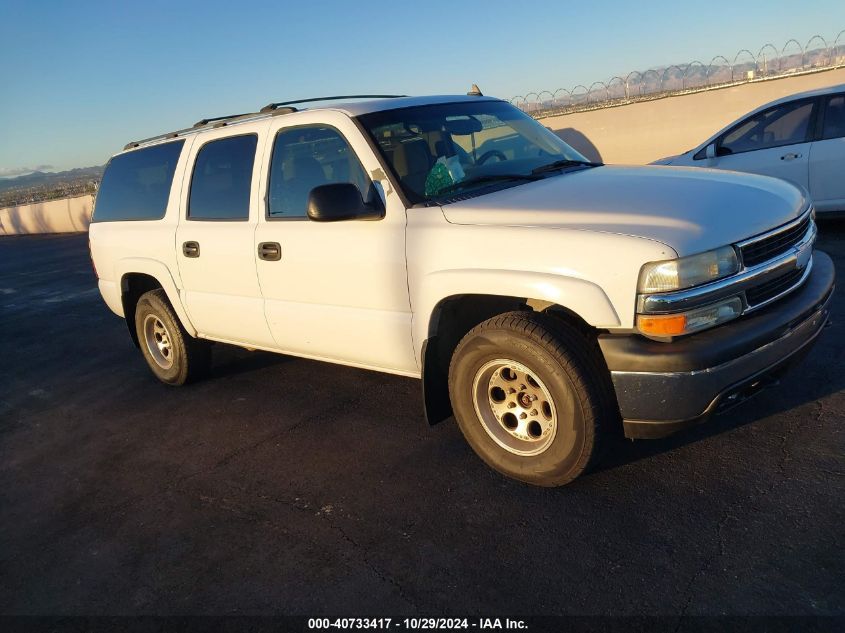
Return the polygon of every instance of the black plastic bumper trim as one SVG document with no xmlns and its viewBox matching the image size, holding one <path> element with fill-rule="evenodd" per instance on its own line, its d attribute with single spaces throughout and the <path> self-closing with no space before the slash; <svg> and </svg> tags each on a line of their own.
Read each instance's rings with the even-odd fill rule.
<svg viewBox="0 0 845 633">
<path fill-rule="evenodd" d="M 666 437 L 678 432 L 707 422 L 712 416 L 726 411 L 744 402 L 767 388 L 777 385 L 781 376 L 792 366 L 798 363 L 810 350 L 821 332 L 819 328 L 813 337 L 800 348 L 780 362 L 737 383 L 728 387 L 718 394 L 701 414 L 686 419 L 670 420 L 647 420 L 623 419 L 624 437 L 631 439 L 657 439 Z"/>
<path fill-rule="evenodd" d="M 745 400 L 776 380 L 783 371 L 810 349 L 829 320 L 835 276 L 833 263 L 825 253 L 816 253 L 814 269 L 803 286 L 785 298 L 759 313 L 691 337 L 667 343 L 651 341 L 635 335 L 599 338 L 609 368 L 626 435 L 632 438 L 651 438 L 662 437 L 704 421 L 712 415 Z"/>
</svg>

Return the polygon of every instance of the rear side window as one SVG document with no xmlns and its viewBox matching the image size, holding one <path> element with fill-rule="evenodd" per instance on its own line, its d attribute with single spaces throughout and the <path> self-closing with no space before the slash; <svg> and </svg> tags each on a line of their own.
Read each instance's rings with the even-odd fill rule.
<svg viewBox="0 0 845 633">
<path fill-rule="evenodd" d="M 244 135 L 207 142 L 200 150 L 196 159 L 191 184 L 188 212 L 188 218 L 195 220 L 247 220 L 249 215 L 250 194 L 254 160 L 257 146 L 257 135 Z"/>
<path fill-rule="evenodd" d="M 185 141 L 181 140 L 133 151 L 113 157 L 107 165 L 97 196 L 93 220 L 97 222 L 131 220 L 158 220 L 164 217 L 173 179 L 175 168 Z"/>
<path fill-rule="evenodd" d="M 830 97 L 827 103 L 824 119 L 822 138 L 829 139 L 845 137 L 845 95 L 835 95 Z"/>
</svg>

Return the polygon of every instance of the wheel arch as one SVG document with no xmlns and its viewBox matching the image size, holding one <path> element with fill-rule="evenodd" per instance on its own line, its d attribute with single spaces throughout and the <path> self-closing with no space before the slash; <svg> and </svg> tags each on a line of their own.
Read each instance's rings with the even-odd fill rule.
<svg viewBox="0 0 845 633">
<path fill-rule="evenodd" d="M 554 317 L 559 321 L 589 337 L 595 336 L 602 328 L 620 324 L 616 314 L 603 292 L 596 287 L 607 308 L 603 311 L 601 303 L 590 313 L 599 325 L 592 324 L 580 314 L 568 306 L 549 300 L 550 291 L 540 298 L 526 294 L 512 295 L 468 293 L 453 294 L 442 298 L 433 305 L 429 314 L 420 351 L 423 397 L 426 419 L 432 426 L 452 416 L 452 409 L 448 391 L 448 370 L 452 354 L 460 341 L 472 328 L 486 320 L 507 312 L 523 310 L 544 313 Z"/>
<path fill-rule="evenodd" d="M 134 315 L 138 300 L 146 292 L 159 288 L 163 290 L 185 330 L 192 336 L 196 336 L 196 331 L 182 303 L 178 289 L 166 265 L 155 260 L 139 258 L 122 260 L 119 275 L 120 282 L 121 302 L 124 317 L 132 339 L 135 345 L 139 345 L 134 325 Z"/>
</svg>

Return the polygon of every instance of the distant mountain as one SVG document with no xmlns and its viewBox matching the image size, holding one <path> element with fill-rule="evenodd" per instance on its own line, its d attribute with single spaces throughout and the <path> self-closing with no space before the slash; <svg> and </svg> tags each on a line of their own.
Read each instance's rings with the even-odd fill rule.
<svg viewBox="0 0 845 633">
<path fill-rule="evenodd" d="M 28 174 L 11 178 L 0 178 L 0 192 L 9 190 L 36 187 L 47 187 L 77 181 L 90 179 L 99 180 L 102 176 L 104 166 L 93 166 L 91 167 L 77 168 L 60 172 L 46 172 L 38 171 Z"/>
</svg>

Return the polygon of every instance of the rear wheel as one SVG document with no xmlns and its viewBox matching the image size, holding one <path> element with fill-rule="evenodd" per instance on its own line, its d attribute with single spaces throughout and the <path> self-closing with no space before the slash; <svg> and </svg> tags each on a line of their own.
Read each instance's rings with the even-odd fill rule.
<svg viewBox="0 0 845 633">
<path fill-rule="evenodd" d="M 510 312 L 481 323 L 464 337 L 455 350 L 449 370 L 450 395 L 458 424 L 471 447 L 489 466 L 508 476 L 534 485 L 559 486 L 571 481 L 597 462 L 601 436 L 613 422 L 616 409 L 615 401 L 608 391 L 606 371 L 596 356 L 597 350 L 584 335 L 549 316 L 530 312 Z"/>
<path fill-rule="evenodd" d="M 158 379 L 167 384 L 177 386 L 205 375 L 210 367 L 211 357 L 210 346 L 207 342 L 192 337 L 185 331 L 162 289 L 157 289 L 148 292 L 141 296 L 137 304 L 135 314 L 135 326 L 139 344 L 143 355 L 149 367 Z"/>
</svg>

